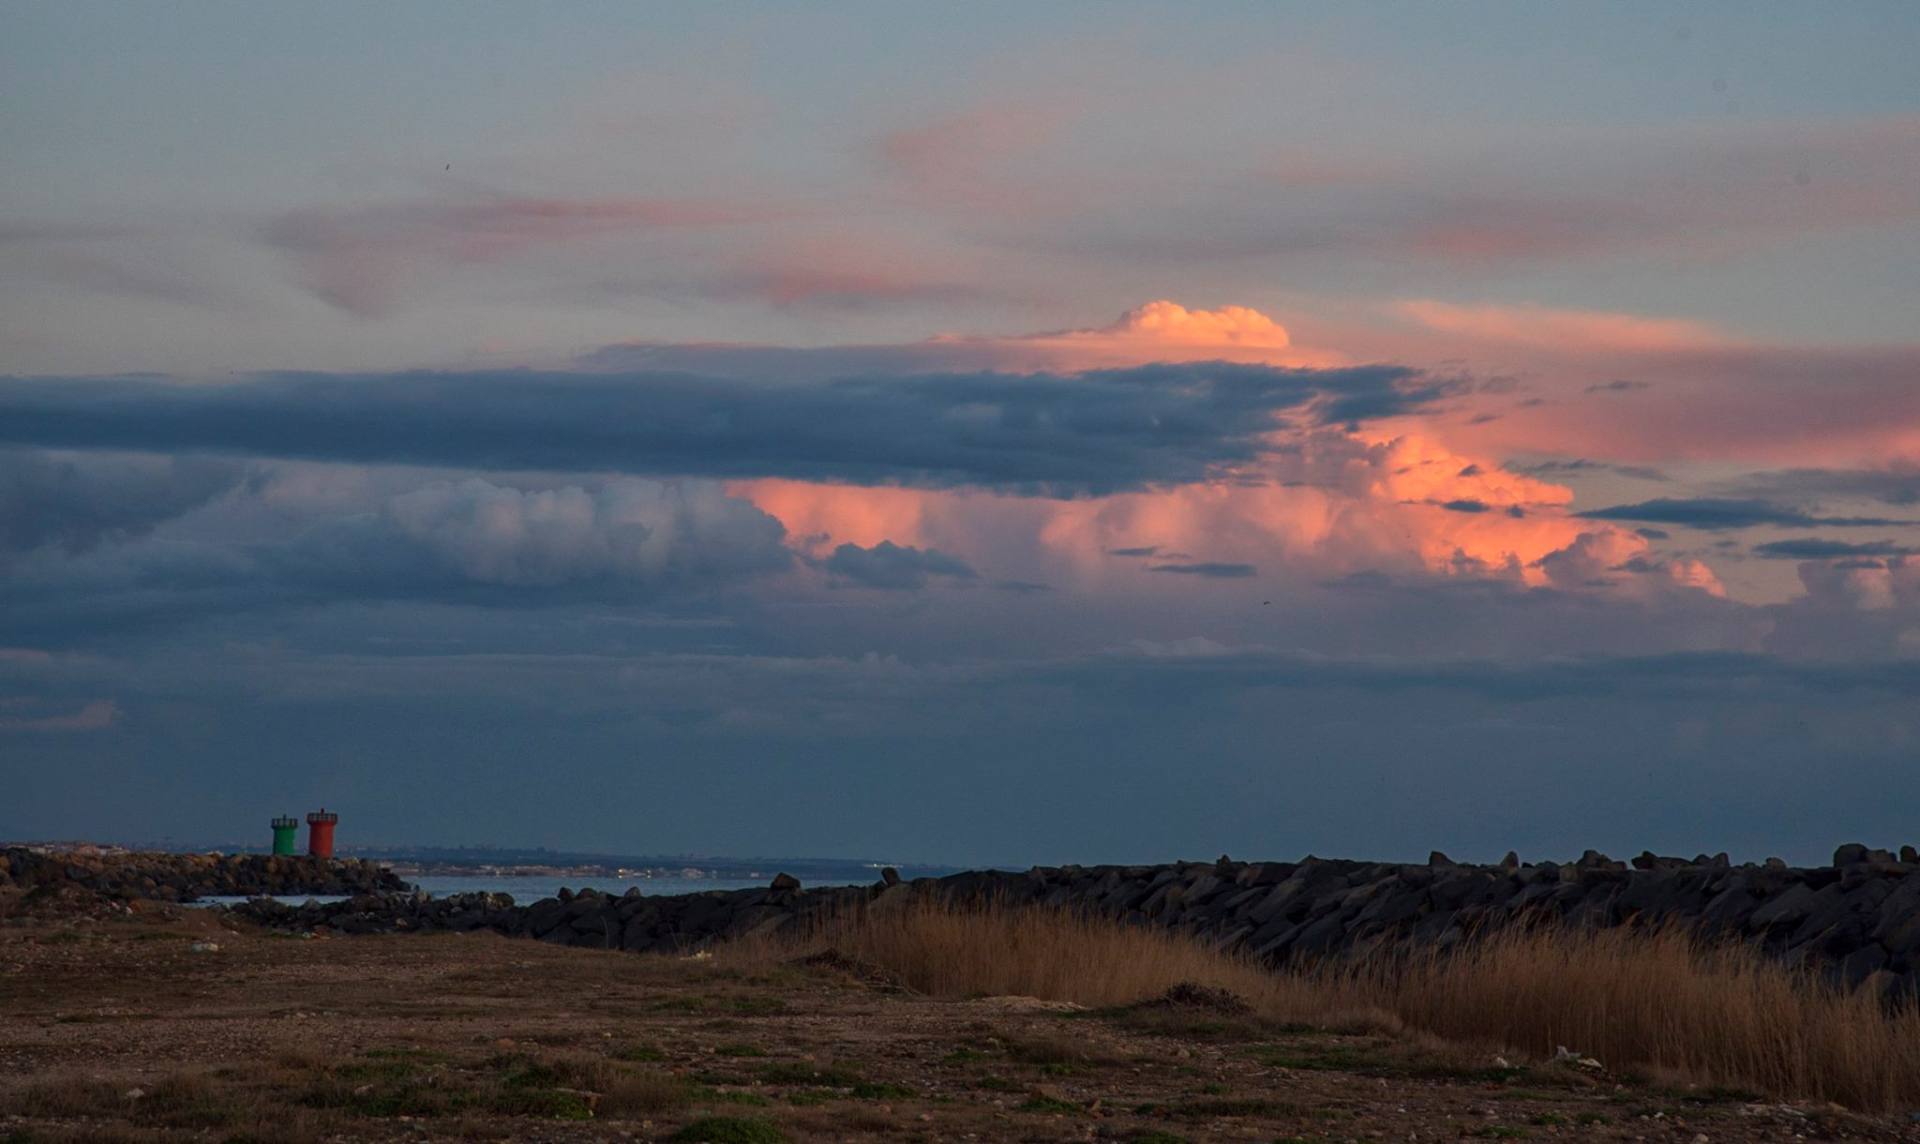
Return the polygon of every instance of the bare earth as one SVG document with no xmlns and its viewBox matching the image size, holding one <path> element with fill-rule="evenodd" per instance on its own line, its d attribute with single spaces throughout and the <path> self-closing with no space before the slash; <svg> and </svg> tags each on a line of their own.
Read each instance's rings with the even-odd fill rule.
<svg viewBox="0 0 1920 1144">
<path fill-rule="evenodd" d="M 206 913 L 167 907 L 108 922 L 0 925 L 0 1142 L 56 1140 L 772 1140 L 1295 1141 L 1496 1139 L 1713 1142 L 1833 1139 L 1920 1141 L 1920 1127 L 1908 1115 L 1867 1117 L 1830 1107 L 1780 1104 L 1743 1093 L 1677 1087 L 1576 1065 L 1497 1060 L 1493 1054 L 1368 1035 L 1289 1030 L 1202 1007 L 1144 1007 L 1098 1014 L 1023 998 L 933 999 L 904 992 L 856 966 L 658 958 L 577 950 L 486 935 L 298 939 L 228 931 Z"/>
</svg>

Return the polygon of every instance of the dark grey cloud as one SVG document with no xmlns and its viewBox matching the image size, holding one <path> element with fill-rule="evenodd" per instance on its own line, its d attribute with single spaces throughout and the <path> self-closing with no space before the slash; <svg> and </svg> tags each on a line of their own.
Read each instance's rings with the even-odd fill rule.
<svg viewBox="0 0 1920 1144">
<path fill-rule="evenodd" d="M 1665 483 L 1671 479 L 1669 475 L 1658 469 L 1645 466 L 1622 465 L 1581 458 L 1551 460 L 1529 463 L 1513 463 L 1506 466 L 1511 470 L 1537 476 L 1570 475 L 1593 472 L 1609 472 L 1636 479 Z"/>
<path fill-rule="evenodd" d="M 1048 593 L 1054 591 L 1051 585 L 1039 582 L 1009 579 L 996 581 L 990 586 L 997 590 L 1018 595 L 1025 595 L 1039 593 Z"/>
<path fill-rule="evenodd" d="M 917 590 L 925 587 L 931 577 L 971 580 L 978 576 L 973 568 L 957 557 L 932 549 L 920 549 L 883 540 L 870 548 L 848 543 L 838 545 L 822 566 L 833 575 L 864 587 L 887 590 Z"/>
<path fill-rule="evenodd" d="M 229 384 L 192 384 L 146 378 L 0 380 L 0 443 L 59 448 L 186 452 L 486 469 L 595 471 L 736 478 L 768 476 L 941 487 L 977 486 L 1048 495 L 1094 494 L 1202 479 L 1220 467 L 1253 460 L 1281 419 L 1321 425 L 1407 412 L 1457 390 L 1458 385 L 1392 366 L 1306 370 L 1202 362 L 1059 375 L 953 374 L 782 384 L 684 375 L 504 372 L 365 375 L 280 374 Z"/>
<path fill-rule="evenodd" d="M 1860 543 L 1854 543 L 1816 538 L 1796 538 L 1757 545 L 1752 550 L 1755 555 L 1765 558 L 1806 560 L 1835 559 L 1854 557 L 1886 557 L 1914 555 L 1919 549 L 1885 540 Z"/>
<path fill-rule="evenodd" d="M 712 482 L 668 482 L 622 478 L 589 489 L 578 486 L 527 490 L 470 477 L 461 481 L 436 481 L 389 498 L 377 512 L 347 515 L 308 529 L 295 542 L 262 554 L 273 577 L 301 585 L 323 585 L 356 596 L 427 594 L 447 598 L 465 589 L 523 598 L 557 589 L 630 596 L 681 586 L 708 587 L 753 574 L 785 569 L 791 562 L 782 524 L 749 502 L 726 494 Z"/>
<path fill-rule="evenodd" d="M 1108 549 L 1107 554 L 1112 556 L 1123 557 L 1150 557 L 1156 554 L 1159 550 L 1157 545 Z"/>
<path fill-rule="evenodd" d="M 591 604 L 635 605 L 707 599 L 794 564 L 781 523 L 713 482 L 618 478 L 582 485 L 523 488 L 470 478 L 435 481 L 296 518 L 272 536 L 255 531 L 261 501 L 240 496 L 225 502 L 186 538 L 178 528 L 157 530 L 144 539 L 70 555 L 42 552 L 21 559 L 0 583 L 0 646 L 81 646 L 199 628 L 216 616 L 256 632 L 296 612 L 357 602 L 404 601 L 538 613 Z M 272 496 L 271 478 L 261 479 L 265 495 Z"/>
<path fill-rule="evenodd" d="M 1745 494 L 1767 497 L 1857 497 L 1900 506 L 1920 504 L 1920 469 L 1795 469 L 1753 474 L 1736 483 L 1736 487 Z"/>
<path fill-rule="evenodd" d="M 1450 511 L 1473 514 L 1482 513 L 1489 511 L 1489 507 L 1485 502 L 1475 499 L 1464 498 L 1441 502 L 1437 502 L 1438 506 Z"/>
<path fill-rule="evenodd" d="M 104 456 L 64 457 L 26 450 L 0 450 L 0 559 L 50 546 L 73 554 L 102 543 L 142 536 L 161 522 L 177 517 L 235 488 L 244 478 L 244 466 L 225 460 L 139 456 Z"/>
<path fill-rule="evenodd" d="M 1652 522 L 1708 529 L 1742 528 L 1760 525 L 1885 527 L 1903 525 L 1915 522 L 1874 517 L 1834 517 L 1820 516 L 1786 504 L 1761 499 L 1704 497 L 1700 498 L 1659 498 L 1643 502 L 1613 506 L 1577 514 L 1587 519 Z"/>
<path fill-rule="evenodd" d="M 1257 572 L 1256 566 L 1248 563 L 1208 562 L 1170 563 L 1150 565 L 1149 570 L 1153 572 L 1189 575 L 1211 578 L 1233 579 L 1253 577 Z"/>
<path fill-rule="evenodd" d="M 1651 387 L 1651 383 L 1625 379 L 1615 379 L 1602 383 L 1597 383 L 1586 386 L 1584 392 L 1591 393 L 1623 393 L 1647 389 Z"/>
</svg>

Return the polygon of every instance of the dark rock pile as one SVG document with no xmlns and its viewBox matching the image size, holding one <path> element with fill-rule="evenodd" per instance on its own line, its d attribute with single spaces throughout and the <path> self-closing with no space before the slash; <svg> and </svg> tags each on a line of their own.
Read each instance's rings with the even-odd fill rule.
<svg viewBox="0 0 1920 1144">
<path fill-rule="evenodd" d="M 437 898 L 420 893 L 357 896 L 344 902 L 291 904 L 260 898 L 229 908 L 233 914 L 274 929 L 358 934 L 412 931 L 465 932 L 484 930 L 567 945 L 641 952 L 685 953 L 722 939 L 772 933 L 834 908 L 858 909 L 870 895 L 865 887 L 841 887 L 802 892 L 796 883 L 791 887 L 647 897 L 635 889 L 617 897 L 586 888 L 519 907 L 508 894 L 466 893 Z"/>
<path fill-rule="evenodd" d="M 299 856 L 180 854 L 145 852 L 53 850 L 9 847 L 0 850 L 0 885 L 26 891 L 62 886 L 121 900 L 187 901 L 210 896 L 301 895 L 342 895 L 399 892 L 410 887 L 391 871 L 370 861 Z"/>
<path fill-rule="evenodd" d="M 908 882 L 888 877 L 872 886 L 805 890 L 784 876 L 770 889 L 660 896 L 567 893 L 521 908 L 502 895 L 391 895 L 296 907 L 262 900 L 234 908 L 240 916 L 276 928 L 356 933 L 404 930 L 486 930 L 564 944 L 645 952 L 685 952 L 734 936 L 771 934 L 829 916 L 919 900 L 999 902 L 1064 907 L 1195 935 L 1225 949 L 1244 951 L 1270 964 L 1391 949 L 1451 948 L 1470 936 L 1519 922 L 1553 919 L 1588 926 L 1676 925 L 1706 936 L 1742 939 L 1792 963 L 1814 964 L 1844 981 L 1899 995 L 1920 995 L 1920 855 L 1843 846 L 1830 867 L 1792 868 L 1780 861 L 1735 866 L 1723 855 L 1683 859 L 1644 854 L 1627 864 L 1590 851 L 1576 862 L 1522 864 L 1514 855 L 1494 866 L 1456 864 L 1437 853 L 1424 866 L 1309 858 L 1293 862 L 1040 867 L 1021 873 L 982 871 Z"/>
</svg>

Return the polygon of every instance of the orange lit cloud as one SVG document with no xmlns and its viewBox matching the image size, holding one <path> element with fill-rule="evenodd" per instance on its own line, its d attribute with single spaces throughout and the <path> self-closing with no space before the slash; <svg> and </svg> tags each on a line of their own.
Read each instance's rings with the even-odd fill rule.
<svg viewBox="0 0 1920 1144">
<path fill-rule="evenodd" d="M 1623 529 L 1569 516 L 1570 490 L 1450 450 L 1431 438 L 1412 435 L 1372 441 L 1330 430 L 1293 443 L 1235 482 L 1193 483 L 1165 489 L 1080 500 L 1037 500 L 964 492 L 860 487 L 780 480 L 737 482 L 728 489 L 781 521 L 798 546 L 816 553 L 839 543 L 934 546 L 994 569 L 1011 560 L 1021 575 L 1063 577 L 1082 587 L 1123 583 L 1152 564 L 1113 557 L 1115 550 L 1150 550 L 1170 561 L 1245 563 L 1283 582 L 1381 570 L 1410 575 L 1489 577 L 1571 590 L 1695 588 L 1720 596 L 1720 583 L 1703 564 L 1654 560 L 1647 540 Z"/>
<path fill-rule="evenodd" d="M 1592 523 L 1569 519 L 1559 507 L 1571 499 L 1567 489 L 1501 470 L 1497 465 L 1452 453 L 1432 440 L 1411 436 L 1372 442 L 1347 434 L 1324 433 L 1270 462 L 1265 483 L 1185 485 L 1174 489 L 1056 505 L 1043 537 L 1048 545 L 1094 575 L 1112 549 L 1151 548 L 1192 552 L 1271 567 L 1299 566 L 1318 576 L 1385 568 L 1438 574 L 1498 575 L 1540 584 L 1548 578 L 1533 565 L 1593 530 Z"/>
<path fill-rule="evenodd" d="M 883 541 L 921 547 L 928 543 L 924 527 L 931 503 L 951 495 L 914 489 L 852 486 L 777 479 L 732 482 L 726 487 L 729 495 L 746 499 L 782 523 L 791 539 L 804 548 L 830 547 L 844 542 L 869 548 Z"/>
<path fill-rule="evenodd" d="M 1628 530 L 1574 517 L 1571 489 L 1504 468 L 1497 452 L 1468 448 L 1444 439 L 1472 434 L 1413 416 L 1389 431 L 1275 431 L 1267 455 L 1223 480 L 1083 500 L 1026 500 L 966 492 L 858 487 L 783 480 L 740 481 L 730 488 L 782 522 L 801 545 L 881 543 L 939 547 L 992 568 L 994 546 L 1042 566 L 1020 574 L 1064 576 L 1086 585 L 1130 577 L 1149 565 L 1113 558 L 1115 549 L 1179 553 L 1191 561 L 1252 565 L 1264 575 L 1323 577 L 1373 570 L 1440 576 L 1496 577 L 1536 587 L 1653 591 L 1679 588 L 1724 594 L 1711 569 L 1696 561 L 1657 558 L 1646 539 Z M 925 345 L 966 352 L 972 361 L 1002 369 L 1087 369 L 1158 361 L 1211 360 L 1289 364 L 1328 356 L 1299 351 L 1286 327 L 1258 310 L 1234 305 L 1206 311 L 1159 299 L 1128 312 L 1107 326 L 998 338 L 942 338 Z M 1707 326 L 1604 313 L 1410 303 L 1403 313 L 1450 335 L 1536 347 L 1608 344 L 1663 351 L 1723 342 Z"/>
<path fill-rule="evenodd" d="M 1106 326 L 1006 337 L 943 337 L 932 340 L 935 345 L 973 348 L 997 368 L 1075 370 L 1119 367 L 1157 362 L 1220 361 L 1281 366 L 1325 366 L 1345 363 L 1343 355 L 1296 346 L 1286 328 L 1262 311 L 1232 304 L 1213 310 L 1188 308 L 1163 298 L 1140 305 Z"/>
<path fill-rule="evenodd" d="M 1489 305 L 1465 306 L 1430 300 L 1409 300 L 1397 304 L 1398 312 L 1431 331 L 1485 341 L 1569 349 L 1603 349 L 1623 351 L 1665 350 L 1726 344 L 1731 338 L 1707 324 L 1689 320 L 1653 318 L 1614 312 L 1560 309 L 1531 305 Z"/>
</svg>

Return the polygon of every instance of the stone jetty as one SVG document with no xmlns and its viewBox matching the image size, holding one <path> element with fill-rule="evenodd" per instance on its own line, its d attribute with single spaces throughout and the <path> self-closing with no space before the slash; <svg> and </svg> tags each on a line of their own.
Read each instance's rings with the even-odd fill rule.
<svg viewBox="0 0 1920 1144">
<path fill-rule="evenodd" d="M 409 885 L 383 866 L 367 860 L 263 855 L 182 854 L 91 849 L 46 849 L 13 846 L 0 849 L 0 887 L 24 893 L 89 893 L 120 901 L 147 900 L 182 902 L 214 896 L 382 894 L 409 891 Z"/>
<path fill-rule="evenodd" d="M 922 901 L 1001 903 L 1065 908 L 1186 934 L 1272 964 L 1399 950 L 1445 949 L 1504 926 L 1549 920 L 1585 926 L 1677 926 L 1709 938 L 1746 941 L 1790 963 L 1811 965 L 1853 987 L 1866 986 L 1893 996 L 1920 996 L 1920 854 L 1846 845 L 1828 866 L 1796 868 L 1777 860 L 1736 866 L 1723 855 L 1682 858 L 1644 854 L 1625 863 L 1591 851 L 1573 862 L 1459 864 L 1436 852 L 1424 865 L 1307 858 L 1292 862 L 1185 862 L 1161 865 L 1037 867 L 1023 872 L 981 871 L 904 882 L 890 872 L 872 886 L 806 889 L 784 875 L 767 888 L 670 896 L 608 895 L 584 888 L 521 907 L 504 895 L 371 894 L 340 903 L 298 905 L 256 900 L 234 908 L 237 916 L 277 929 L 350 933 L 483 930 L 569 945 L 643 952 L 687 953 L 729 938 L 799 930 L 824 918 Z"/>
</svg>

